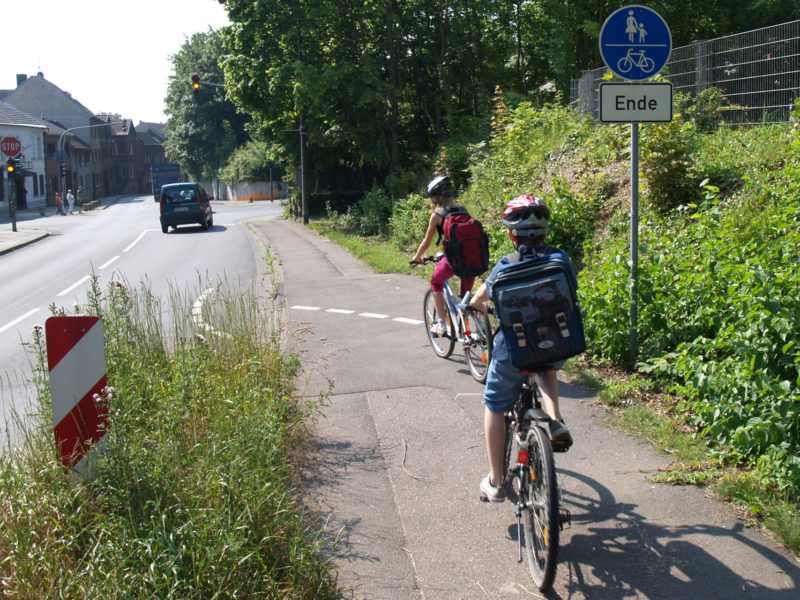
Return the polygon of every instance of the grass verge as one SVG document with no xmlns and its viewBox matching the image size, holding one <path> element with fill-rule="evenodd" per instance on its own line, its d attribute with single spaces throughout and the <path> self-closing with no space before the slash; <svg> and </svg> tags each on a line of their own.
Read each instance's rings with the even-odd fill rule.
<svg viewBox="0 0 800 600">
<path fill-rule="evenodd" d="M 312 228 L 348 250 L 378 273 L 406 273 L 410 272 L 409 262 L 411 255 L 407 257 L 401 254 L 394 245 L 376 238 L 366 238 L 362 236 L 354 235 L 333 228 L 328 221 L 319 221 L 311 224 Z"/>
<path fill-rule="evenodd" d="M 292 465 L 296 439 L 317 402 L 299 406 L 293 399 L 293 383 L 299 368 L 298 359 L 284 353 L 278 307 L 248 290 L 234 290 L 227 284 L 198 286 L 204 290 L 202 310 L 194 302 L 201 292 L 173 290 L 165 305 L 143 285 L 137 288 L 116 281 L 102 292 L 94 281 L 84 313 L 100 316 L 104 323 L 110 419 L 104 451 L 95 464 L 95 479 L 79 483 L 64 474 L 57 461 L 52 435 L 43 329 L 37 326 L 30 351 L 36 361 L 40 400 L 39 426 L 29 431 L 23 443 L 4 452 L 0 459 L 0 591 L 5 598 L 49 598 L 337 598 L 336 576 L 321 550 L 323 539 L 304 515 L 299 499 L 299 484 Z"/>
<path fill-rule="evenodd" d="M 800 555 L 800 512 L 797 505 L 785 501 L 775 490 L 771 482 L 758 479 L 754 472 L 740 470 L 721 461 L 704 440 L 689 432 L 678 417 L 669 412 L 669 407 L 653 393 L 646 378 L 634 377 L 607 379 L 599 387 L 599 397 L 615 416 L 615 421 L 626 430 L 640 437 L 671 458 L 671 462 L 652 478 L 657 482 L 675 484 L 706 485 L 716 496 L 737 508 L 742 519 L 755 526 L 762 526 L 772 533 L 795 555 Z M 594 376 L 590 379 L 596 381 L 598 377 Z"/>
</svg>

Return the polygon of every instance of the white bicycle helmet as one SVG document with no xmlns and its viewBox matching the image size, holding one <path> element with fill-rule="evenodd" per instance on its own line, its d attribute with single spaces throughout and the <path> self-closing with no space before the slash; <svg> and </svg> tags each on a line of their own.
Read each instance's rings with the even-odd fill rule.
<svg viewBox="0 0 800 600">
<path fill-rule="evenodd" d="M 449 197 L 453 196 L 454 192 L 452 182 L 448 176 L 441 175 L 434 178 L 428 185 L 426 189 L 426 195 L 430 197 L 440 196 Z M 433 201 L 437 203 L 439 202 Z"/>
<path fill-rule="evenodd" d="M 545 235 L 549 224 L 550 212 L 545 202 L 541 199 L 529 194 L 522 194 L 507 203 L 504 210 L 502 221 L 515 237 L 535 237 Z"/>
</svg>

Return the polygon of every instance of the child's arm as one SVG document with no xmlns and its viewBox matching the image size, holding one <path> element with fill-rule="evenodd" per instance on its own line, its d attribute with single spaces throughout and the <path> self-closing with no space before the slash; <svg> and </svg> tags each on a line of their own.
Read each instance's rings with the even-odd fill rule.
<svg viewBox="0 0 800 600">
<path fill-rule="evenodd" d="M 431 215 L 425 236 L 412 260 L 414 262 L 419 263 L 423 263 L 423 255 L 430 245 L 436 232 L 438 226 L 443 220 L 441 216 L 435 212 L 432 212 Z"/>
</svg>

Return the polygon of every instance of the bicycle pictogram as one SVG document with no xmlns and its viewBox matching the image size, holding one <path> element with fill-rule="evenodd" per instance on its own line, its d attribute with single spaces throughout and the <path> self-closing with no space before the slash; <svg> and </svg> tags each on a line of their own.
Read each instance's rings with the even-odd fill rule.
<svg viewBox="0 0 800 600">
<path fill-rule="evenodd" d="M 649 73 L 653 71 L 655 67 L 655 62 L 651 59 L 645 56 L 645 51 L 643 50 L 634 51 L 633 48 L 628 48 L 626 56 L 622 57 L 617 64 L 617 69 L 622 73 L 629 73 L 634 66 L 641 70 L 644 73 Z"/>
</svg>

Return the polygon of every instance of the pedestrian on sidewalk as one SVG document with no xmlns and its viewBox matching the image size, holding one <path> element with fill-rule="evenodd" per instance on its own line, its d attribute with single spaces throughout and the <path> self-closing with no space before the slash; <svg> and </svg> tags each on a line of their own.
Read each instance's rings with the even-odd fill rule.
<svg viewBox="0 0 800 600">
<path fill-rule="evenodd" d="M 66 216 L 60 194 L 57 191 L 55 194 L 55 198 L 56 212 L 62 216 Z"/>
<path fill-rule="evenodd" d="M 84 198 L 83 200 L 83 195 L 82 186 L 79 186 L 77 190 L 77 202 L 78 210 L 79 214 L 82 214 L 82 209 Z"/>
<path fill-rule="evenodd" d="M 68 214 L 74 214 L 73 207 L 75 202 L 75 198 L 73 194 L 71 189 L 68 189 L 66 197 L 68 210 Z"/>
</svg>

